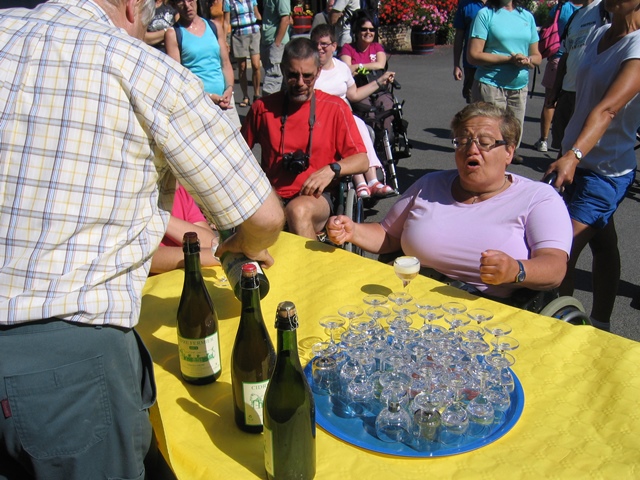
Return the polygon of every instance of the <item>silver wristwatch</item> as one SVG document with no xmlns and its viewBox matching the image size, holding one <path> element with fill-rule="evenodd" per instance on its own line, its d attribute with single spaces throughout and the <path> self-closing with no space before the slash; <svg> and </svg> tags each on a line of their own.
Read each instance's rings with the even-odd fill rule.
<svg viewBox="0 0 640 480">
<path fill-rule="evenodd" d="M 571 148 L 571 150 L 574 154 L 577 160 L 579 161 L 583 158 L 583 154 L 581 150 L 575 147 Z"/>
</svg>

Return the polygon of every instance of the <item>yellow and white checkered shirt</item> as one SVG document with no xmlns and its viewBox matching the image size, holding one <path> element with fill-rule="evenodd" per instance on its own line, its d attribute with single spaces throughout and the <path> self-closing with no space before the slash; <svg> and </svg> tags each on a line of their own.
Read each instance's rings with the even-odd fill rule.
<svg viewBox="0 0 640 480">
<path fill-rule="evenodd" d="M 71 321 L 132 327 L 137 323 L 143 289 L 151 258 L 165 232 L 177 178 L 201 206 L 206 216 L 221 228 L 236 226 L 255 212 L 270 192 L 270 184 L 244 141 L 209 98 L 205 97 L 200 80 L 168 57 L 117 29 L 101 8 L 89 0 L 53 0 L 33 10 L 20 9 L 0 11 L 0 325 L 8 325 L 56 316 Z"/>
</svg>

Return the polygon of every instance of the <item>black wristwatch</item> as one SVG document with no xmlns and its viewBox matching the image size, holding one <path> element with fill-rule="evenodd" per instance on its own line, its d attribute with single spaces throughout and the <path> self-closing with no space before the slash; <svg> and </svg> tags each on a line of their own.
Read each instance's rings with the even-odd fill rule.
<svg viewBox="0 0 640 480">
<path fill-rule="evenodd" d="M 335 178 L 338 178 L 340 175 L 341 171 L 341 167 L 339 163 L 335 162 L 330 164 L 329 165 L 329 166 L 334 173 Z"/>
<path fill-rule="evenodd" d="M 516 260 L 518 264 L 519 270 L 517 275 L 516 276 L 514 283 L 522 283 L 526 278 L 526 273 L 524 269 L 524 267 L 521 261 L 517 260 Z"/>
</svg>

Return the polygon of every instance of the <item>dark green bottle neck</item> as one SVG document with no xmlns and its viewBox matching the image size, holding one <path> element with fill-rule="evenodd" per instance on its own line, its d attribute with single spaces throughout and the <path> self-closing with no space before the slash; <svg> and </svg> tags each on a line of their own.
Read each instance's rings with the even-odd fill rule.
<svg viewBox="0 0 640 480">
<path fill-rule="evenodd" d="M 192 251 L 184 253 L 185 274 L 186 277 L 190 277 L 195 280 L 198 280 L 202 278 L 199 248 L 194 252 Z"/>
<path fill-rule="evenodd" d="M 241 279 L 241 292 L 242 316 L 246 313 L 252 313 L 255 317 L 259 317 L 259 320 L 263 322 L 260 304 L 260 298 L 259 281 L 257 276 L 249 277 L 243 277 Z"/>
<path fill-rule="evenodd" d="M 288 353 L 288 357 L 297 364 L 301 363 L 299 361 L 297 343 L 297 334 L 296 330 L 277 330 L 277 335 L 278 355 L 281 352 Z"/>
</svg>

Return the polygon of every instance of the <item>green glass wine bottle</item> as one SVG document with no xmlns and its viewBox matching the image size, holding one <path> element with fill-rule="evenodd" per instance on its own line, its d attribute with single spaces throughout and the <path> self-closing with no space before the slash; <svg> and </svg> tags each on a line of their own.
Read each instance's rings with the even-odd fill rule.
<svg viewBox="0 0 640 480">
<path fill-rule="evenodd" d="M 241 289 L 241 298 L 242 306 L 240 320 L 231 357 L 231 373 L 235 418 L 236 423 L 240 429 L 250 433 L 259 433 L 263 431 L 263 405 L 264 395 L 275 365 L 276 354 L 261 312 L 258 274 L 256 267 L 253 263 L 246 263 L 242 266 Z"/>
<path fill-rule="evenodd" d="M 298 354 L 296 330 L 298 326 L 297 312 L 292 302 L 283 302 L 278 305 L 276 317 L 277 341 L 277 357 L 275 369 L 268 386 L 264 401 L 264 415 L 265 467 L 269 479 L 288 480 L 309 480 L 315 477 L 316 459 L 315 442 L 316 432 L 314 399 L 301 366 Z"/>
<path fill-rule="evenodd" d="M 220 256 L 220 262 L 231 287 L 237 299 L 241 301 L 241 287 L 240 282 L 242 274 L 242 266 L 247 263 L 255 264 L 260 285 L 260 299 L 264 298 L 269 291 L 270 287 L 269 280 L 258 262 L 252 260 L 242 253 L 230 252 L 226 252 Z M 219 230 L 220 238 L 224 241 L 235 233 L 231 230 Z M 215 255 L 215 249 L 217 245 L 212 253 Z"/>
<path fill-rule="evenodd" d="M 221 374 L 220 347 L 218 329 L 218 321 L 211 298 L 207 290 L 201 273 L 200 254 L 200 246 L 196 232 L 186 232 L 183 238 L 183 246 L 185 269 L 185 278 L 177 315 L 177 328 L 180 368 L 183 379 L 190 383 L 201 385 L 214 382 Z"/>
</svg>

